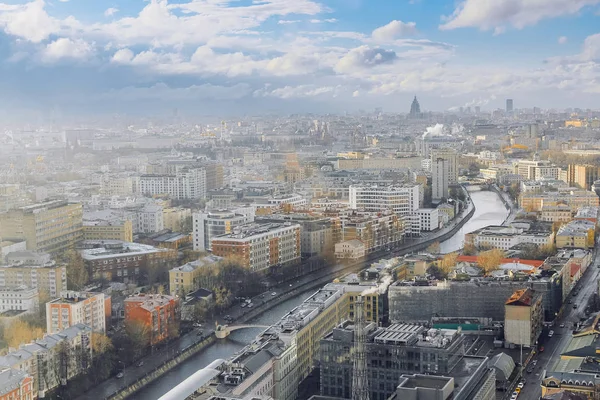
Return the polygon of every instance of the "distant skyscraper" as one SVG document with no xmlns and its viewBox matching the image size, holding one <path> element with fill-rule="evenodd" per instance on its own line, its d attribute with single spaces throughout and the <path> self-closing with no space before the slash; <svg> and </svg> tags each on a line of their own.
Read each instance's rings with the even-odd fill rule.
<svg viewBox="0 0 600 400">
<path fill-rule="evenodd" d="M 409 117 L 411 119 L 420 119 L 422 116 L 419 102 L 418 101 L 416 96 L 415 95 L 413 102 L 412 101 Z"/>
<path fill-rule="evenodd" d="M 475 108 L 475 112 L 476 114 L 480 114 L 481 110 L 481 107 L 480 106 L 476 106 Z"/>
<path fill-rule="evenodd" d="M 506 102 L 506 112 L 508 113 L 512 113 L 513 111 L 513 99 L 507 99 Z"/>
</svg>

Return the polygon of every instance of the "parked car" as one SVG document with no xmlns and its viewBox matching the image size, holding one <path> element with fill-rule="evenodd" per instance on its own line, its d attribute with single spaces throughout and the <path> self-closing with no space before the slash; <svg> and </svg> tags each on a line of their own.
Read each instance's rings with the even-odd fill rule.
<svg viewBox="0 0 600 400">
<path fill-rule="evenodd" d="M 517 386 L 518 389 L 522 389 L 524 386 L 524 382 L 519 382 L 519 384 Z"/>
<path fill-rule="evenodd" d="M 548 337 L 552 338 L 551 337 L 553 336 L 554 332 L 553 330 L 550 330 L 548 334 Z"/>
<path fill-rule="evenodd" d="M 519 393 L 515 391 L 516 392 L 513 392 L 510 399 L 512 400 L 516 400 L 518 397 Z"/>
<path fill-rule="evenodd" d="M 560 328 L 564 328 L 565 326 L 564 322 L 563 324 L 562 322 L 559 326 Z"/>
<path fill-rule="evenodd" d="M 140 361 L 137 363 L 137 367 L 142 367 L 144 365 L 144 361 Z"/>
<path fill-rule="evenodd" d="M 276 296 L 277 293 L 276 292 L 272 292 L 271 295 L 272 296 Z"/>
<path fill-rule="evenodd" d="M 119 380 L 120 379 L 124 377 L 124 376 L 123 372 L 119 372 L 116 376 Z"/>
</svg>

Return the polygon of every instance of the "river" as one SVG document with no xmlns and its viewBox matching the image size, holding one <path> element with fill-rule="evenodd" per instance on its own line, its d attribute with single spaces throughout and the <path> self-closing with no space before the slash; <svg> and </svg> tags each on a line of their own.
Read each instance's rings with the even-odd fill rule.
<svg viewBox="0 0 600 400">
<path fill-rule="evenodd" d="M 475 207 L 475 211 L 472 217 L 452 238 L 440 243 L 440 252 L 446 254 L 461 249 L 464 242 L 464 235 L 489 225 L 501 225 L 509 214 L 509 210 L 507 210 L 501 200 L 495 192 L 491 191 L 478 191 L 470 192 L 471 198 Z"/>
<path fill-rule="evenodd" d="M 216 359 L 220 358 L 227 359 L 253 340 L 262 329 L 256 329 L 234 330 L 227 339 L 217 341 L 166 374 L 131 397 L 135 399 L 156 400 L 198 370 L 204 367 Z M 458 233 L 451 238 L 441 243 L 441 251 L 445 253 L 454 251 L 462 248 L 465 234 L 488 225 L 500 225 L 509 213 L 495 192 L 489 191 L 475 191 L 470 194 L 476 209 L 473 216 L 461 229 Z M 271 325 L 275 323 L 286 313 L 300 304 L 317 290 L 313 289 L 303 293 L 288 300 L 276 306 L 266 313 L 248 322 L 260 325 Z"/>
<path fill-rule="evenodd" d="M 154 382 L 144 388 L 131 397 L 133 399 L 156 400 L 195 372 L 209 364 L 216 359 L 220 358 L 227 359 L 248 344 L 261 332 L 261 328 L 253 328 L 234 331 L 226 339 L 220 340 L 214 343 L 194 356 L 182 363 Z M 249 321 L 248 323 L 260 325 L 271 325 L 277 322 L 288 312 L 299 305 L 312 294 L 318 290 L 314 289 L 298 295 L 274 307 L 267 312 L 256 318 Z"/>
</svg>

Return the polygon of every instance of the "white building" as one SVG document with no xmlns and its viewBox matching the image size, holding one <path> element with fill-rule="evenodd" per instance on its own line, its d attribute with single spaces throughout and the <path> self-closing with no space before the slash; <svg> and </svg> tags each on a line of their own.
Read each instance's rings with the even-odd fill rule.
<svg viewBox="0 0 600 400">
<path fill-rule="evenodd" d="M 206 197 L 206 170 L 203 168 L 182 168 L 173 175 L 142 175 L 139 179 L 139 192 L 148 195 L 156 195 L 167 194 L 174 199 L 202 199 Z"/>
<path fill-rule="evenodd" d="M 425 158 L 421 160 L 421 168 L 426 171 L 430 172 L 431 170 L 432 163 L 430 158 Z"/>
<path fill-rule="evenodd" d="M 366 254 L 366 248 L 365 244 L 361 241 L 357 239 L 352 239 L 354 240 L 349 240 L 338 243 L 335 244 L 335 254 L 336 258 L 341 259 L 346 259 L 357 260 L 363 258 Z"/>
<path fill-rule="evenodd" d="M 447 160 L 448 164 L 447 165 L 448 182 L 450 185 L 458 183 L 458 174 L 459 170 L 458 163 L 458 153 L 453 149 L 448 148 L 432 149 L 431 151 L 432 171 L 433 173 L 434 165 L 437 159 L 442 159 Z"/>
<path fill-rule="evenodd" d="M 15 311 L 34 312 L 38 310 L 39 304 L 38 289 L 25 286 L 19 286 L 17 287 L 0 287 L 0 313 L 3 313 L 7 311 Z"/>
<path fill-rule="evenodd" d="M 420 231 L 432 231 L 437 229 L 440 227 L 440 223 L 439 210 L 436 208 L 420 208 L 415 213 L 418 217 L 419 223 L 419 227 Z"/>
<path fill-rule="evenodd" d="M 365 186 L 351 185 L 349 189 L 349 200 L 351 209 L 379 212 L 383 210 L 391 210 L 398 215 L 410 215 L 419 208 L 420 190 L 420 185 L 415 184 L 413 185 L 391 186 Z"/>
<path fill-rule="evenodd" d="M 106 333 L 106 312 L 105 308 L 106 296 L 102 293 L 84 292 L 66 291 L 61 293 L 61 297 L 46 303 L 46 320 L 48 333 L 55 333 L 77 324 L 84 324 L 90 327 L 93 331 Z"/>
<path fill-rule="evenodd" d="M 450 164 L 449 160 L 442 158 L 435 158 L 432 163 L 432 201 L 436 202 L 440 202 L 443 198 L 447 198 L 449 194 L 450 174 L 449 168 Z"/>
<path fill-rule="evenodd" d="M 193 248 L 197 251 L 202 251 L 211 250 L 211 239 L 216 236 L 227 234 L 233 232 L 233 229 L 245 224 L 254 221 L 254 209 L 250 207 L 230 211 L 226 210 L 216 210 L 205 212 L 197 212 L 193 214 Z"/>
<path fill-rule="evenodd" d="M 524 229 L 504 226 L 488 226 L 465 235 L 465 244 L 471 244 L 477 247 L 490 247 L 507 250 L 516 245 L 521 244 L 532 244 L 538 246 L 548 246 L 553 244 L 555 236 L 553 232 L 543 232 L 525 231 Z"/>
<path fill-rule="evenodd" d="M 163 207 L 157 204 L 147 204 L 142 208 L 135 211 L 134 232 L 139 233 L 153 233 L 158 232 L 164 229 L 164 218 Z"/>
</svg>

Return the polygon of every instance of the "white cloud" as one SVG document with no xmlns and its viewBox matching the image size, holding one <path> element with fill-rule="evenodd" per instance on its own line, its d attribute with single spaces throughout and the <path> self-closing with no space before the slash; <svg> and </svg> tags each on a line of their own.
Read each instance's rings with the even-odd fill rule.
<svg viewBox="0 0 600 400">
<path fill-rule="evenodd" d="M 246 84 L 238 84 L 231 86 L 222 86 L 210 84 L 192 85 L 188 87 L 174 88 L 161 82 L 149 87 L 137 87 L 131 86 L 116 90 L 112 90 L 104 94 L 100 97 L 128 101 L 151 100 L 162 100 L 166 101 L 185 100 L 233 100 L 245 97 L 251 93 L 250 87 Z"/>
<path fill-rule="evenodd" d="M 279 24 L 281 25 L 292 24 L 300 23 L 302 21 L 298 20 L 279 20 L 278 23 Z"/>
<path fill-rule="evenodd" d="M 41 53 L 41 58 L 43 62 L 52 63 L 62 59 L 81 60 L 85 60 L 92 56 L 94 51 L 92 45 L 83 40 L 79 39 L 74 40 L 67 38 L 60 38 L 48 44 Z"/>
<path fill-rule="evenodd" d="M 316 97 L 326 95 L 329 97 L 335 97 L 339 94 L 340 86 L 327 86 L 305 85 L 300 85 L 298 86 L 286 86 L 270 90 L 259 90 L 255 92 L 255 97 L 277 97 L 282 99 L 299 98 Z"/>
<path fill-rule="evenodd" d="M 379 42 L 387 42 L 395 39 L 399 37 L 414 35 L 416 32 L 416 23 L 410 22 L 406 23 L 398 20 L 394 20 L 389 23 L 385 25 L 375 29 L 372 33 L 372 38 Z"/>
<path fill-rule="evenodd" d="M 104 16 L 109 17 L 115 15 L 119 10 L 118 8 L 110 7 L 112 8 L 108 8 L 104 13 Z"/>
<path fill-rule="evenodd" d="M 333 23 L 337 22 L 337 19 L 335 18 L 330 18 L 328 19 L 311 19 L 310 22 L 315 24 L 326 23 Z"/>
<path fill-rule="evenodd" d="M 335 71 L 339 73 L 348 73 L 367 68 L 372 68 L 381 65 L 391 63 L 398 57 L 394 51 L 390 51 L 379 48 L 373 48 L 365 45 L 351 50 L 341 58 L 335 67 Z"/>
<path fill-rule="evenodd" d="M 123 64 L 127 64 L 131 62 L 133 60 L 134 54 L 130 49 L 126 48 L 122 49 L 120 49 L 116 52 L 115 53 L 111 59 L 112 62 Z"/>
<path fill-rule="evenodd" d="M 447 17 L 445 23 L 440 26 L 441 29 L 451 29 L 472 27 L 484 30 L 494 30 L 497 34 L 505 30 L 508 25 L 520 29 L 535 24 L 542 20 L 567 15 L 575 14 L 581 11 L 584 7 L 599 4 L 600 0 L 463 0 L 456 8 L 451 16 Z"/>
<path fill-rule="evenodd" d="M 563 44 L 567 43 L 568 40 L 566 36 L 562 36 L 558 38 L 558 42 L 559 44 Z"/>
<path fill-rule="evenodd" d="M 46 39 L 51 35 L 60 31 L 60 25 L 59 21 L 49 16 L 45 11 L 45 4 L 44 0 L 34 0 L 32 2 L 16 6 L 11 6 L 3 4 L 0 10 L 0 25 L 7 34 L 19 37 L 34 43 L 39 43 Z"/>
</svg>

